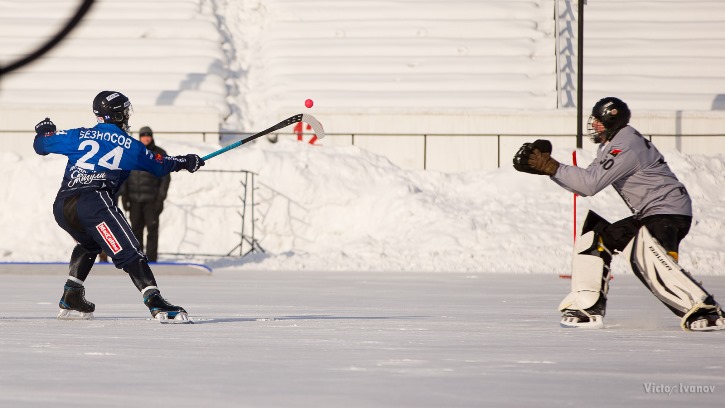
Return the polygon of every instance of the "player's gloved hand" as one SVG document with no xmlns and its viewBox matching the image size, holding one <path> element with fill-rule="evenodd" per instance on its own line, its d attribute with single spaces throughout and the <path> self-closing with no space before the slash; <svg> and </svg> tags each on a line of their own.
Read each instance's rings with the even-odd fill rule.
<svg viewBox="0 0 725 408">
<path fill-rule="evenodd" d="M 540 175 L 543 174 L 537 170 L 533 168 L 529 165 L 529 158 L 533 152 L 535 148 L 533 143 L 524 143 L 513 157 L 513 166 L 517 171 Z"/>
<path fill-rule="evenodd" d="M 45 136 L 50 136 L 54 134 L 56 130 L 56 126 L 50 119 L 46 117 L 43 121 L 39 122 L 35 127 L 36 134 L 39 134 Z"/>
<path fill-rule="evenodd" d="M 183 156 L 175 156 L 178 165 L 175 171 L 178 171 L 184 169 L 192 173 L 197 171 L 201 167 L 205 165 L 205 161 L 199 156 L 195 154 L 188 154 Z"/>
<path fill-rule="evenodd" d="M 555 174 L 560 166 L 559 162 L 552 158 L 551 159 L 552 145 L 550 141 L 542 139 L 538 139 L 533 144 L 534 150 L 530 156 L 528 162 L 529 166 L 542 173 L 550 176 Z"/>
<path fill-rule="evenodd" d="M 533 146 L 537 149 L 541 151 L 543 153 L 551 153 L 553 149 L 552 143 L 548 140 L 542 139 L 537 139 L 537 140 L 533 142 Z"/>
<path fill-rule="evenodd" d="M 513 162 L 514 168 L 518 171 L 541 175 L 554 175 L 559 167 L 559 162 L 549 156 L 552 150 L 551 141 L 540 139 L 532 143 L 524 143 L 514 157 Z"/>
</svg>

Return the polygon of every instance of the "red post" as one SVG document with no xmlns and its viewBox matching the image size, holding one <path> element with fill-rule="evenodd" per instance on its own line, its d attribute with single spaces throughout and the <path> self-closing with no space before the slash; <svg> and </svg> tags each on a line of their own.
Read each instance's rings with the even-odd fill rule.
<svg viewBox="0 0 725 408">
<path fill-rule="evenodd" d="M 578 194 L 574 193 L 573 198 L 573 233 L 574 243 L 576 242 L 577 234 L 577 198 Z M 572 153 L 572 162 L 575 167 L 577 164 L 576 149 Z M 561 274 L 558 276 L 562 279 L 571 279 L 571 274 Z"/>
<path fill-rule="evenodd" d="M 577 198 L 578 194 L 574 193 L 573 204 L 573 233 L 574 241 L 576 241 L 577 233 Z M 577 167 L 577 160 L 576 151 L 575 149 L 572 153 L 572 157 L 573 165 Z"/>
</svg>

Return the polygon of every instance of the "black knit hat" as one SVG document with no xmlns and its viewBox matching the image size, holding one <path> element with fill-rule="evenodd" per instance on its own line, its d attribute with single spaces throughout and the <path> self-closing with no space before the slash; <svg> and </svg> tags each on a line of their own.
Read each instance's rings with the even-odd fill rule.
<svg viewBox="0 0 725 408">
<path fill-rule="evenodd" d="M 139 131 L 139 136 L 152 136 L 153 138 L 153 132 L 151 128 L 147 126 L 143 126 Z"/>
</svg>

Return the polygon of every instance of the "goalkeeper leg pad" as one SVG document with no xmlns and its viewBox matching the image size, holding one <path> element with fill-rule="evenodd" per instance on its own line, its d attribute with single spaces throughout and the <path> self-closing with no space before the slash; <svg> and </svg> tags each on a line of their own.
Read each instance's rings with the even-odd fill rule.
<svg viewBox="0 0 725 408">
<path fill-rule="evenodd" d="M 689 330 L 688 321 L 693 316 L 711 310 L 716 313 L 720 313 L 720 308 L 709 293 L 682 268 L 676 262 L 650 233 L 646 227 L 642 227 L 636 236 L 630 259 L 633 272 L 654 295 L 671 310 L 682 319 L 681 324 L 684 330 Z"/>
<path fill-rule="evenodd" d="M 572 270 L 571 291 L 559 305 L 559 310 L 563 312 L 567 310 L 586 310 L 591 308 L 596 304 L 604 306 L 608 291 L 609 272 L 612 253 L 603 245 L 600 235 L 594 231 L 588 231 L 579 237 L 576 242 L 572 263 Z M 599 312 L 604 316 L 604 307 Z"/>
</svg>

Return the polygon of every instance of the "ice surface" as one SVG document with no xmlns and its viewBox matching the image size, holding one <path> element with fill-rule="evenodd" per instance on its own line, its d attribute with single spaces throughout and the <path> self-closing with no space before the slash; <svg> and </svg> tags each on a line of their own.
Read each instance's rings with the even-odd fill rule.
<svg viewBox="0 0 725 408">
<path fill-rule="evenodd" d="M 212 277 L 159 277 L 163 295 L 189 311 L 195 325 L 163 325 L 151 320 L 140 296 L 126 277 L 92 276 L 87 280 L 87 298 L 96 303 L 96 321 L 56 321 L 56 302 L 62 291 L 63 277 L 6 275 L 0 288 L 0 406 L 111 407 L 147 406 L 174 407 L 515 407 L 600 407 L 629 406 L 659 408 L 665 406 L 720 407 L 725 390 L 724 333 L 684 333 L 679 327 L 679 321 L 633 277 L 619 276 L 613 281 L 605 330 L 560 329 L 556 306 L 568 289 L 568 281 L 545 275 L 493 275 L 481 273 L 308 272 L 246 272 L 228 269 L 216 271 Z M 717 294 L 725 291 L 725 277 L 707 277 L 705 285 Z M 682 386 L 715 386 L 714 392 L 684 393 Z M 671 394 L 645 387 L 676 386 Z"/>
</svg>

